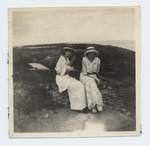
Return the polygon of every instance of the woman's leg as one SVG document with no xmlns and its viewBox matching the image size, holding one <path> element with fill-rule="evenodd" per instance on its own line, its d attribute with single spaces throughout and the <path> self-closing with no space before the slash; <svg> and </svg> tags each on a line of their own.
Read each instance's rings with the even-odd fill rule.
<svg viewBox="0 0 150 146">
<path fill-rule="evenodd" d="M 96 82 L 92 84 L 92 88 L 91 86 L 93 93 L 92 91 L 92 96 L 94 99 L 93 98 L 95 105 L 95 106 L 98 111 L 102 111 L 103 110 L 103 106 L 102 95 L 98 87 L 97 86 Z M 94 91 L 94 89 L 95 89 L 95 90 Z"/>
<path fill-rule="evenodd" d="M 103 104 L 102 99 L 102 95 L 100 91 L 97 86 L 97 85 L 94 79 L 89 77 L 88 78 L 88 79 L 85 85 L 86 93 L 88 108 L 94 112 L 95 113 L 96 108 L 94 107 L 97 107 L 97 110 L 100 111 L 102 110 L 102 106 Z"/>
<path fill-rule="evenodd" d="M 68 89 L 67 89 L 69 97 L 71 109 L 76 110 L 83 110 L 86 106 L 85 91 L 84 85 L 79 81 L 75 79 L 72 79 L 72 80 L 69 85 Z"/>
</svg>

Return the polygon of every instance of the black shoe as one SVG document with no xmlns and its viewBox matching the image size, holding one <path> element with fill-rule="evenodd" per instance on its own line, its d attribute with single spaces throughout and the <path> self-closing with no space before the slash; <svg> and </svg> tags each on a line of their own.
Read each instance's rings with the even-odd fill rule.
<svg viewBox="0 0 150 146">
<path fill-rule="evenodd" d="M 81 113 L 87 114 L 88 112 L 89 114 L 89 109 L 87 107 L 85 108 L 82 110 L 81 109 Z"/>
</svg>

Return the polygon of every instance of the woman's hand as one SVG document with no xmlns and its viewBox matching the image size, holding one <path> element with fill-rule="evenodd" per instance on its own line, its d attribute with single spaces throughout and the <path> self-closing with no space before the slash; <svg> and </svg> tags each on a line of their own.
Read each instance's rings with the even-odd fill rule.
<svg viewBox="0 0 150 146">
<path fill-rule="evenodd" d="M 74 69 L 74 67 L 67 67 L 67 71 L 73 71 Z"/>
<path fill-rule="evenodd" d="M 101 80 L 99 79 L 97 79 L 97 84 L 100 84 Z"/>
<path fill-rule="evenodd" d="M 98 79 L 96 75 L 87 75 L 89 76 L 96 80 L 97 84 L 100 84 L 101 80 L 99 78 Z"/>
</svg>

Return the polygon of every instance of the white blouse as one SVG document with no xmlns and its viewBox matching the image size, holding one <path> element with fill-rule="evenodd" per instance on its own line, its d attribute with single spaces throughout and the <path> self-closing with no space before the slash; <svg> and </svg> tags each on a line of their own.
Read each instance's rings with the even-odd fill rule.
<svg viewBox="0 0 150 146">
<path fill-rule="evenodd" d="M 97 57 L 94 58 L 93 62 L 90 62 L 87 57 L 83 57 L 82 64 L 82 71 L 83 75 L 87 75 L 87 73 L 98 73 L 100 69 L 100 59 Z"/>
<path fill-rule="evenodd" d="M 67 68 L 71 67 L 70 66 L 70 62 L 68 58 L 66 60 L 65 57 L 61 55 L 56 65 L 55 69 L 58 75 L 59 74 L 61 76 L 65 75 L 65 74 L 67 70 Z"/>
</svg>

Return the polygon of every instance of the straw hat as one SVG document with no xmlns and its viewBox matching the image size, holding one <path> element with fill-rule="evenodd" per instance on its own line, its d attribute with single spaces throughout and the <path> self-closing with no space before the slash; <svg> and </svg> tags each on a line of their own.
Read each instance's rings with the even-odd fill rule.
<svg viewBox="0 0 150 146">
<path fill-rule="evenodd" d="M 74 51 L 74 49 L 70 47 L 63 47 L 63 49 L 64 51 L 69 50 Z"/>
<path fill-rule="evenodd" d="M 89 47 L 88 47 L 84 54 L 85 57 L 88 53 L 95 53 L 98 57 L 99 53 L 95 48 L 96 47 L 91 46 Z"/>
</svg>

